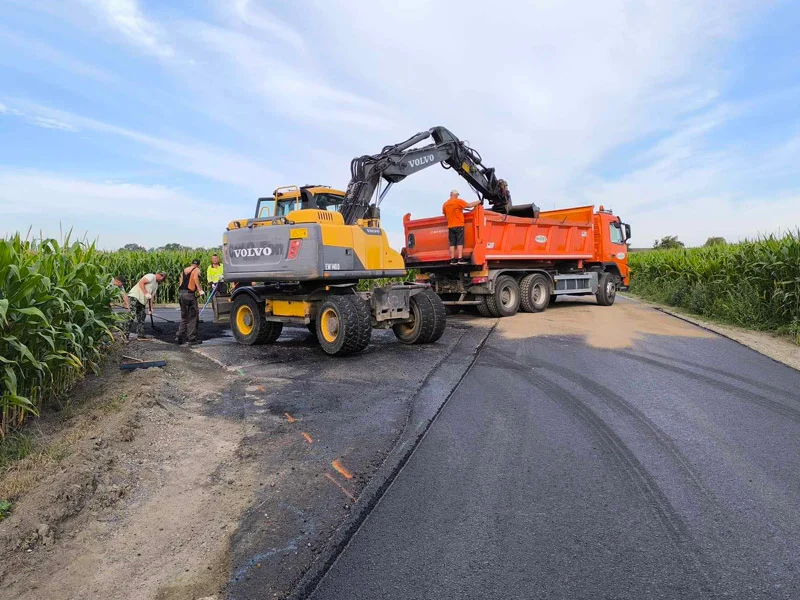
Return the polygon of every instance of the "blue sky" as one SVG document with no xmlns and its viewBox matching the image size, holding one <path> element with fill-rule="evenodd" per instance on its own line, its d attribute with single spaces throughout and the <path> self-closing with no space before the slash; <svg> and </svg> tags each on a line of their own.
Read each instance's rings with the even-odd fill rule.
<svg viewBox="0 0 800 600">
<path fill-rule="evenodd" d="M 228 221 L 251 215 L 256 200 L 280 185 L 318 183 L 346 188 L 351 157 L 371 153 L 434 125 L 443 125 L 470 142 L 509 184 L 516 203 L 535 202 L 544 208 L 603 203 L 633 225 L 635 246 L 650 246 L 654 238 L 672 234 L 693 245 L 719 234 L 730 240 L 800 226 L 800 6 L 797 2 L 677 0 L 673 2 L 588 1 L 583 3 L 462 0 L 458 4 L 429 0 L 396 2 L 345 0 L 211 0 L 202 3 L 137 0 L 0 0 L 0 235 L 31 227 L 50 236 L 70 227 L 112 249 L 132 241 L 149 247 L 174 242 L 195 246 L 217 244 Z M 450 188 L 470 189 L 451 172 L 432 168 L 395 186 L 383 205 L 384 225 L 396 246 L 402 246 L 402 214 L 436 215 Z"/>
</svg>

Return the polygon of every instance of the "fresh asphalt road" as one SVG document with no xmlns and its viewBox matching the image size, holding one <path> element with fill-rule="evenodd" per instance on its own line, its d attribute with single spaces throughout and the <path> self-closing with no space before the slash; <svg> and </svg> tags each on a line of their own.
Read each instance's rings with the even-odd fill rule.
<svg viewBox="0 0 800 600">
<path fill-rule="evenodd" d="M 503 319 L 407 464 L 312 595 L 315 600 L 492 598 L 613 599 L 677 598 L 800 599 L 800 374 L 729 340 L 706 333 L 650 309 L 621 302 L 612 308 L 557 306 L 543 314 Z M 610 314 L 630 313 L 600 336 L 591 336 Z M 623 323 L 637 331 L 615 338 Z"/>
</svg>

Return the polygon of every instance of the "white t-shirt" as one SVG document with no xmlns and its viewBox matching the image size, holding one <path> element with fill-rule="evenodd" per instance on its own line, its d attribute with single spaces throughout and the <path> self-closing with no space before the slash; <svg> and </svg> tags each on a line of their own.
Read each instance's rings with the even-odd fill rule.
<svg viewBox="0 0 800 600">
<path fill-rule="evenodd" d="M 155 297 L 156 292 L 158 285 L 155 274 L 148 274 L 144 276 L 145 282 L 145 288 L 152 297 Z M 147 300 L 141 290 L 138 282 L 128 293 L 128 297 L 134 298 L 142 304 L 147 306 Z"/>
</svg>

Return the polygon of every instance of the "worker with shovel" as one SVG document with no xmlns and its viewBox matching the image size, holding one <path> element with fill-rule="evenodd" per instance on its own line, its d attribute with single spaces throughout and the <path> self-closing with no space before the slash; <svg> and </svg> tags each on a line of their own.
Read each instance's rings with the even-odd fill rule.
<svg viewBox="0 0 800 600">
<path fill-rule="evenodd" d="M 191 346 L 202 343 L 198 337 L 198 324 L 199 318 L 197 294 L 205 295 L 200 283 L 200 260 L 195 258 L 190 266 L 186 267 L 181 273 L 179 285 L 179 301 L 181 316 L 181 321 L 176 338 L 177 345 L 183 344 L 185 336 Z"/>
<path fill-rule="evenodd" d="M 128 293 L 132 318 L 131 329 L 136 328 L 135 336 L 139 338 L 145 339 L 144 330 L 144 325 L 147 311 L 152 315 L 153 311 L 153 307 L 159 283 L 163 281 L 166 277 L 166 273 L 161 271 L 154 274 L 152 273 L 144 275 L 132 289 Z"/>
</svg>

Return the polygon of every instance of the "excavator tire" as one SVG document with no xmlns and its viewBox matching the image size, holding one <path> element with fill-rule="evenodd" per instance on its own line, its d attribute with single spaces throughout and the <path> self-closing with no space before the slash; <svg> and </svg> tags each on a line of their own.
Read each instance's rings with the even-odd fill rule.
<svg viewBox="0 0 800 600">
<path fill-rule="evenodd" d="M 534 313 L 543 311 L 549 306 L 551 298 L 550 282 L 547 276 L 541 273 L 533 273 L 522 278 L 520 282 L 520 308 L 525 312 Z"/>
<path fill-rule="evenodd" d="M 446 325 L 447 311 L 439 296 L 430 288 L 424 290 L 420 293 L 425 295 L 431 303 L 435 317 L 434 330 L 430 337 L 425 343 L 431 343 L 436 341 L 441 338 L 445 330 Z"/>
<path fill-rule="evenodd" d="M 317 337 L 323 350 L 330 355 L 340 356 L 360 352 L 369 344 L 371 333 L 371 324 L 369 316 L 369 310 L 361 299 L 355 296 L 337 296 L 333 295 L 324 300 L 320 306 L 317 316 L 316 323 Z"/>
<path fill-rule="evenodd" d="M 440 300 L 437 304 L 442 310 L 437 316 L 438 309 L 430 297 L 424 291 L 411 296 L 409 303 L 410 305 L 411 321 L 404 323 L 399 323 L 393 326 L 393 331 L 400 342 L 406 344 L 419 344 L 432 342 L 439 338 L 444 328 L 444 324 L 446 317 Z"/>
<path fill-rule="evenodd" d="M 520 301 L 521 295 L 519 286 L 513 277 L 506 275 L 501 275 L 495 283 L 495 292 L 487 297 L 486 303 L 493 317 L 505 317 L 512 316 L 518 312 L 520 305 Z"/>
<path fill-rule="evenodd" d="M 479 315 L 485 317 L 492 317 L 493 314 L 489 307 L 487 302 L 488 296 L 482 295 L 480 298 L 480 304 L 475 305 Z"/>
<path fill-rule="evenodd" d="M 617 285 L 616 277 L 613 274 L 605 272 L 600 275 L 598 282 L 598 288 L 596 294 L 597 304 L 603 306 L 609 306 L 613 305 L 616 297 Z"/>
<path fill-rule="evenodd" d="M 231 330 L 237 342 L 246 345 L 259 345 L 275 342 L 281 334 L 283 323 L 267 321 L 265 314 L 265 307 L 263 302 L 258 302 L 247 294 L 241 294 L 234 299 L 230 318 Z"/>
</svg>

